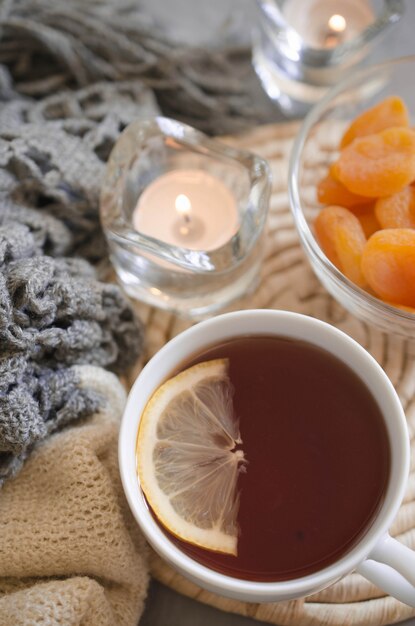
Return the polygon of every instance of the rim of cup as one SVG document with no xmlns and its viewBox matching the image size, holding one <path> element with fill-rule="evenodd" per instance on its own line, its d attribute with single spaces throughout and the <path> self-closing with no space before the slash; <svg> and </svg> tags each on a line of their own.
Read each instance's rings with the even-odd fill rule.
<svg viewBox="0 0 415 626">
<path fill-rule="evenodd" d="M 142 370 L 131 389 L 122 419 L 119 438 L 119 463 L 122 483 L 131 511 L 148 541 L 158 553 L 179 570 L 208 588 L 249 600 L 250 595 L 267 599 L 273 598 L 305 595 L 313 590 L 327 586 L 355 568 L 366 559 L 379 540 L 388 530 L 399 508 L 405 492 L 410 462 L 409 438 L 404 412 L 394 387 L 381 367 L 365 349 L 347 334 L 325 322 L 302 314 L 274 310 L 254 309 L 223 314 L 195 325 L 181 333 L 164 345 Z M 137 474 L 135 453 L 137 432 L 141 414 L 150 396 L 169 376 L 178 365 L 201 350 L 227 338 L 239 337 L 243 335 L 266 335 L 285 336 L 315 344 L 334 354 L 353 369 L 373 394 L 380 408 L 386 424 L 391 451 L 391 465 L 389 481 L 383 502 L 369 527 L 353 548 L 332 564 L 306 576 L 278 582 L 260 582 L 243 580 L 220 573 L 201 564 L 182 552 L 166 535 L 152 516 L 141 491 Z"/>
</svg>

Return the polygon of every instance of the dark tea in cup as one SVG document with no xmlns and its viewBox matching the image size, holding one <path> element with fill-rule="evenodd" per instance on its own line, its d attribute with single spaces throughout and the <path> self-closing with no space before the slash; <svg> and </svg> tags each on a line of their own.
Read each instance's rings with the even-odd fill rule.
<svg viewBox="0 0 415 626">
<path fill-rule="evenodd" d="M 226 359 L 232 394 L 232 419 L 238 423 L 242 442 L 237 444 L 234 451 L 242 450 L 245 462 L 240 462 L 235 495 L 239 496 L 237 554 L 224 554 L 183 541 L 163 527 L 170 540 L 193 559 L 213 570 L 229 576 L 252 581 L 285 581 L 309 575 L 337 561 L 357 543 L 369 528 L 383 502 L 390 471 L 390 446 L 382 413 L 373 395 L 354 371 L 342 361 L 324 349 L 305 341 L 277 336 L 256 335 L 235 337 L 204 349 L 184 362 L 172 376 L 197 364 Z M 203 440 L 194 443 L 203 447 Z"/>
<path fill-rule="evenodd" d="M 152 548 L 176 571 L 210 592 L 246 602 L 279 602 L 316 594 L 354 570 L 399 601 L 415 608 L 415 552 L 389 534 L 405 495 L 411 461 L 409 436 L 405 414 L 395 389 L 382 368 L 366 350 L 345 333 L 318 319 L 287 311 L 256 309 L 219 315 L 195 325 L 170 340 L 143 368 L 131 389 L 123 415 L 119 438 L 119 464 L 123 487 L 133 515 Z"/>
</svg>

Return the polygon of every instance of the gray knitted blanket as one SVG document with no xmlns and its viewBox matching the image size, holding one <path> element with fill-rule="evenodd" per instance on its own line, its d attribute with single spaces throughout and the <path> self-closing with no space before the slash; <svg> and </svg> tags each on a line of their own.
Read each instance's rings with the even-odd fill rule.
<svg viewBox="0 0 415 626">
<path fill-rule="evenodd" d="M 243 87 L 248 51 L 234 46 L 222 51 L 189 50 L 172 45 L 139 9 L 137 0 L 0 0 L 0 484 L 18 470 L 35 444 L 59 428 L 96 410 L 102 400 L 91 390 L 81 388 L 74 364 L 95 364 L 121 373 L 140 355 L 143 329 L 117 286 L 96 280 L 105 277 L 107 266 L 105 245 L 98 218 L 98 199 L 106 159 L 121 130 L 134 119 L 162 112 L 211 132 L 232 131 L 260 116 Z"/>
</svg>

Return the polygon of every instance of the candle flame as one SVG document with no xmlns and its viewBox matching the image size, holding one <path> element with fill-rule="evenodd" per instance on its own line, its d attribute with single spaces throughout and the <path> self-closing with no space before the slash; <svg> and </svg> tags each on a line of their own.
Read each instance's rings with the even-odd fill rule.
<svg viewBox="0 0 415 626">
<path fill-rule="evenodd" d="M 176 199 L 175 202 L 175 207 L 178 213 L 185 218 L 188 217 L 191 210 L 191 203 L 189 199 L 186 195 L 182 194 L 179 194 Z"/>
<path fill-rule="evenodd" d="M 328 25 L 331 30 L 337 33 L 341 33 L 342 32 L 346 29 L 346 24 L 347 26 L 346 20 L 343 16 L 338 14 L 333 14 L 328 21 Z"/>
</svg>

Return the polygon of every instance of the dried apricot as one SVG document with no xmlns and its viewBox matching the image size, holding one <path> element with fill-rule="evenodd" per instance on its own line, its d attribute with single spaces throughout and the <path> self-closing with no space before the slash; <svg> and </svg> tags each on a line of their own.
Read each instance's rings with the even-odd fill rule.
<svg viewBox="0 0 415 626">
<path fill-rule="evenodd" d="M 318 183 L 317 190 L 317 196 L 319 203 L 327 205 L 339 205 L 348 208 L 367 203 L 367 197 L 355 194 L 350 191 L 329 173 Z"/>
<path fill-rule="evenodd" d="M 391 228 L 415 228 L 415 187 L 411 186 L 407 186 L 397 193 L 387 197 L 378 199 L 375 206 L 375 214 L 382 228 L 386 229 Z"/>
<path fill-rule="evenodd" d="M 342 151 L 338 160 L 333 164 L 331 171 L 334 176 L 353 193 L 369 197 L 383 197 L 391 195 L 399 191 L 415 179 L 415 132 L 409 129 L 395 127 L 383 131 L 379 133 L 356 139 Z"/>
<path fill-rule="evenodd" d="M 409 126 L 409 115 L 405 104 L 402 99 L 396 96 L 390 96 L 371 108 L 365 111 L 360 116 L 356 117 L 342 137 L 340 146 L 341 150 L 358 137 L 365 136 L 379 132 L 388 128 L 400 126 Z"/>
<path fill-rule="evenodd" d="M 374 207 L 373 202 L 372 204 L 363 206 L 357 216 L 365 235 L 367 239 L 373 234 L 377 231 L 381 229 L 381 225 L 379 223 L 377 219 L 374 211 Z"/>
<path fill-rule="evenodd" d="M 364 286 L 366 282 L 361 271 L 361 256 L 366 243 L 366 239 L 361 225 L 358 219 L 355 215 L 345 208 L 337 206 L 330 206 L 322 209 L 316 219 L 315 224 L 315 229 L 318 240 L 322 248 L 326 255 L 345 275 L 349 279 L 360 286 Z"/>
<path fill-rule="evenodd" d="M 369 239 L 364 249 L 362 257 L 362 270 L 368 284 L 379 297 L 388 302 L 410 307 L 415 307 L 415 230 L 409 229 L 385 229 L 377 232 Z"/>
</svg>

